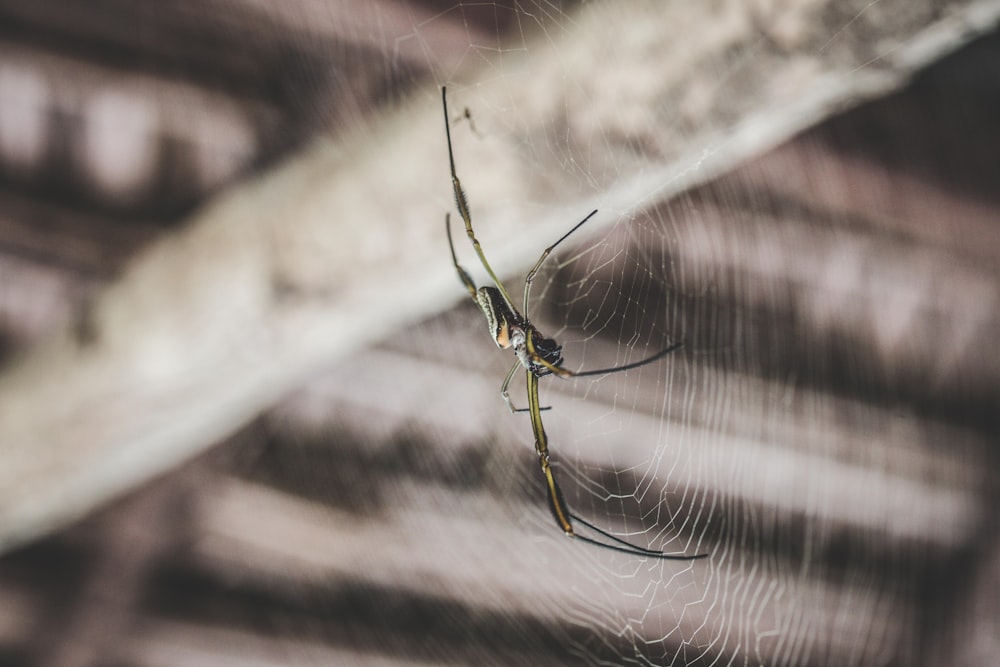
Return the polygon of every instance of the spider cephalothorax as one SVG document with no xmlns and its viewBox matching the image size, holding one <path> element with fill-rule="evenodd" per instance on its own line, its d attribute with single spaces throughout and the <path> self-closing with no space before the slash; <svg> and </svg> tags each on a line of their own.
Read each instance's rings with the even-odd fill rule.
<svg viewBox="0 0 1000 667">
<path fill-rule="evenodd" d="M 515 352 L 522 364 L 529 371 L 538 377 L 542 377 L 551 373 L 550 368 L 554 367 L 562 370 L 563 358 L 561 353 L 562 347 L 553 339 L 544 337 L 540 332 L 529 325 L 529 328 L 532 344 L 530 349 L 526 339 L 523 349 L 515 344 Z M 542 360 L 544 364 L 535 362 L 535 358 Z M 530 353 L 533 347 L 534 354 Z"/>
</svg>

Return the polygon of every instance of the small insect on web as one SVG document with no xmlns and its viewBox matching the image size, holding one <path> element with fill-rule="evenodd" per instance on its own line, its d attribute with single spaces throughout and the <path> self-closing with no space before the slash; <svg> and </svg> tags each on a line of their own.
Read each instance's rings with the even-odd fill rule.
<svg viewBox="0 0 1000 667">
<path fill-rule="evenodd" d="M 467 199 L 456 172 L 450 133 L 450 124 L 447 106 L 446 89 L 442 86 L 442 98 L 451 176 L 457 209 L 464 222 L 467 235 L 481 263 L 493 282 L 493 286 L 477 287 L 469 274 L 458 262 L 450 230 L 450 214 L 446 214 L 446 231 L 454 267 L 460 280 L 486 317 L 490 333 L 499 348 L 514 348 L 516 360 L 502 383 L 501 394 L 511 412 L 529 412 L 535 442 L 535 447 L 546 483 L 548 503 L 556 523 L 565 535 L 599 547 L 639 556 L 675 560 L 692 560 L 702 558 L 708 554 L 693 555 L 670 554 L 632 544 L 579 517 L 570 510 L 563 496 L 550 463 L 547 437 L 542 421 L 542 411 L 548 408 L 539 407 L 538 381 L 541 376 L 556 375 L 564 378 L 600 375 L 633 369 L 654 362 L 680 347 L 682 343 L 678 342 L 641 361 L 605 369 L 576 372 L 563 368 L 562 348 L 555 340 L 546 337 L 528 320 L 529 292 L 532 280 L 545 260 L 556 247 L 578 229 L 598 211 L 593 211 L 544 251 L 525 278 L 521 313 L 516 309 L 510 295 L 489 264 L 473 229 Z M 528 409 L 516 409 L 510 399 L 508 389 L 516 370 L 523 367 L 526 374 Z M 579 534 L 573 528 L 574 521 L 587 528 L 604 540 Z"/>
</svg>

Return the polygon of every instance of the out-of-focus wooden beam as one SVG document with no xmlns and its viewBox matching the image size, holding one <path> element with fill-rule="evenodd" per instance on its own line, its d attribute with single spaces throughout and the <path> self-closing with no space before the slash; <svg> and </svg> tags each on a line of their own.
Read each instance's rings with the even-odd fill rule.
<svg viewBox="0 0 1000 667">
<path fill-rule="evenodd" d="M 462 298 L 444 246 L 443 214 L 451 207 L 438 88 L 429 83 L 425 91 L 341 145 L 318 144 L 274 171 L 228 192 L 192 216 L 183 229 L 140 254 L 79 320 L 34 348 L 0 378 L 0 546 L 9 548 L 53 529 L 206 448 L 323 367 Z M 843 3 L 790 1 L 758 5 L 733 3 L 715 9 L 687 3 L 590 4 L 559 29 L 494 62 L 488 71 L 465 71 L 451 90 L 454 111 L 470 106 L 483 136 L 455 131 L 456 157 L 480 234 L 496 266 L 527 269 L 538 247 L 523 238 L 555 238 L 571 219 L 595 206 L 602 208 L 590 232 L 630 211 L 645 208 L 718 174 L 841 108 L 902 85 L 915 69 L 992 25 L 1000 11 L 996 2 L 863 2 L 832 25 L 826 21 Z"/>
</svg>

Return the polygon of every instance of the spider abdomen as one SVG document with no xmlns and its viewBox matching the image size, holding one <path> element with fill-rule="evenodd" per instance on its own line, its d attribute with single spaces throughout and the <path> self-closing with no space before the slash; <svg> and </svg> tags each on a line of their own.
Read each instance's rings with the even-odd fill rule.
<svg viewBox="0 0 1000 667">
<path fill-rule="evenodd" d="M 494 287 L 485 286 L 479 288 L 476 294 L 477 303 L 486 317 L 489 330 L 498 347 L 507 348 L 514 344 L 513 337 L 513 329 L 522 329 L 522 319 L 507 303 L 500 291 Z"/>
</svg>

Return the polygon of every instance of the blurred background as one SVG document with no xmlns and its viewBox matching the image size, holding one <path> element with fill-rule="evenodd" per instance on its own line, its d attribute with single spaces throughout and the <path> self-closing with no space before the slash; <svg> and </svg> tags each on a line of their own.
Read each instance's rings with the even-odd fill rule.
<svg viewBox="0 0 1000 667">
<path fill-rule="evenodd" d="M 0 665 L 116 666 L 377 664 L 988 665 L 1000 658 L 1000 416 L 1000 188 L 999 2 L 731 2 L 694 10 L 682 3 L 461 3 L 426 0 L 134 2 L 0 1 L 0 467 Z M 600 213 L 548 260 L 532 286 L 531 319 L 564 344 L 567 369 L 625 365 L 680 339 L 685 347 L 658 363 L 621 374 L 540 382 L 553 459 L 571 507 L 582 516 L 640 546 L 709 557 L 695 562 L 652 561 L 565 540 L 549 515 L 526 416 L 508 414 L 498 392 L 513 357 L 496 349 L 452 269 L 442 225 L 452 203 L 439 94 L 447 84 L 456 161 L 486 253 L 516 300 L 538 253 L 596 207 Z M 457 254 L 480 285 L 488 278 L 459 230 Z M 514 404 L 525 404 L 520 373 L 511 385 Z"/>
</svg>

